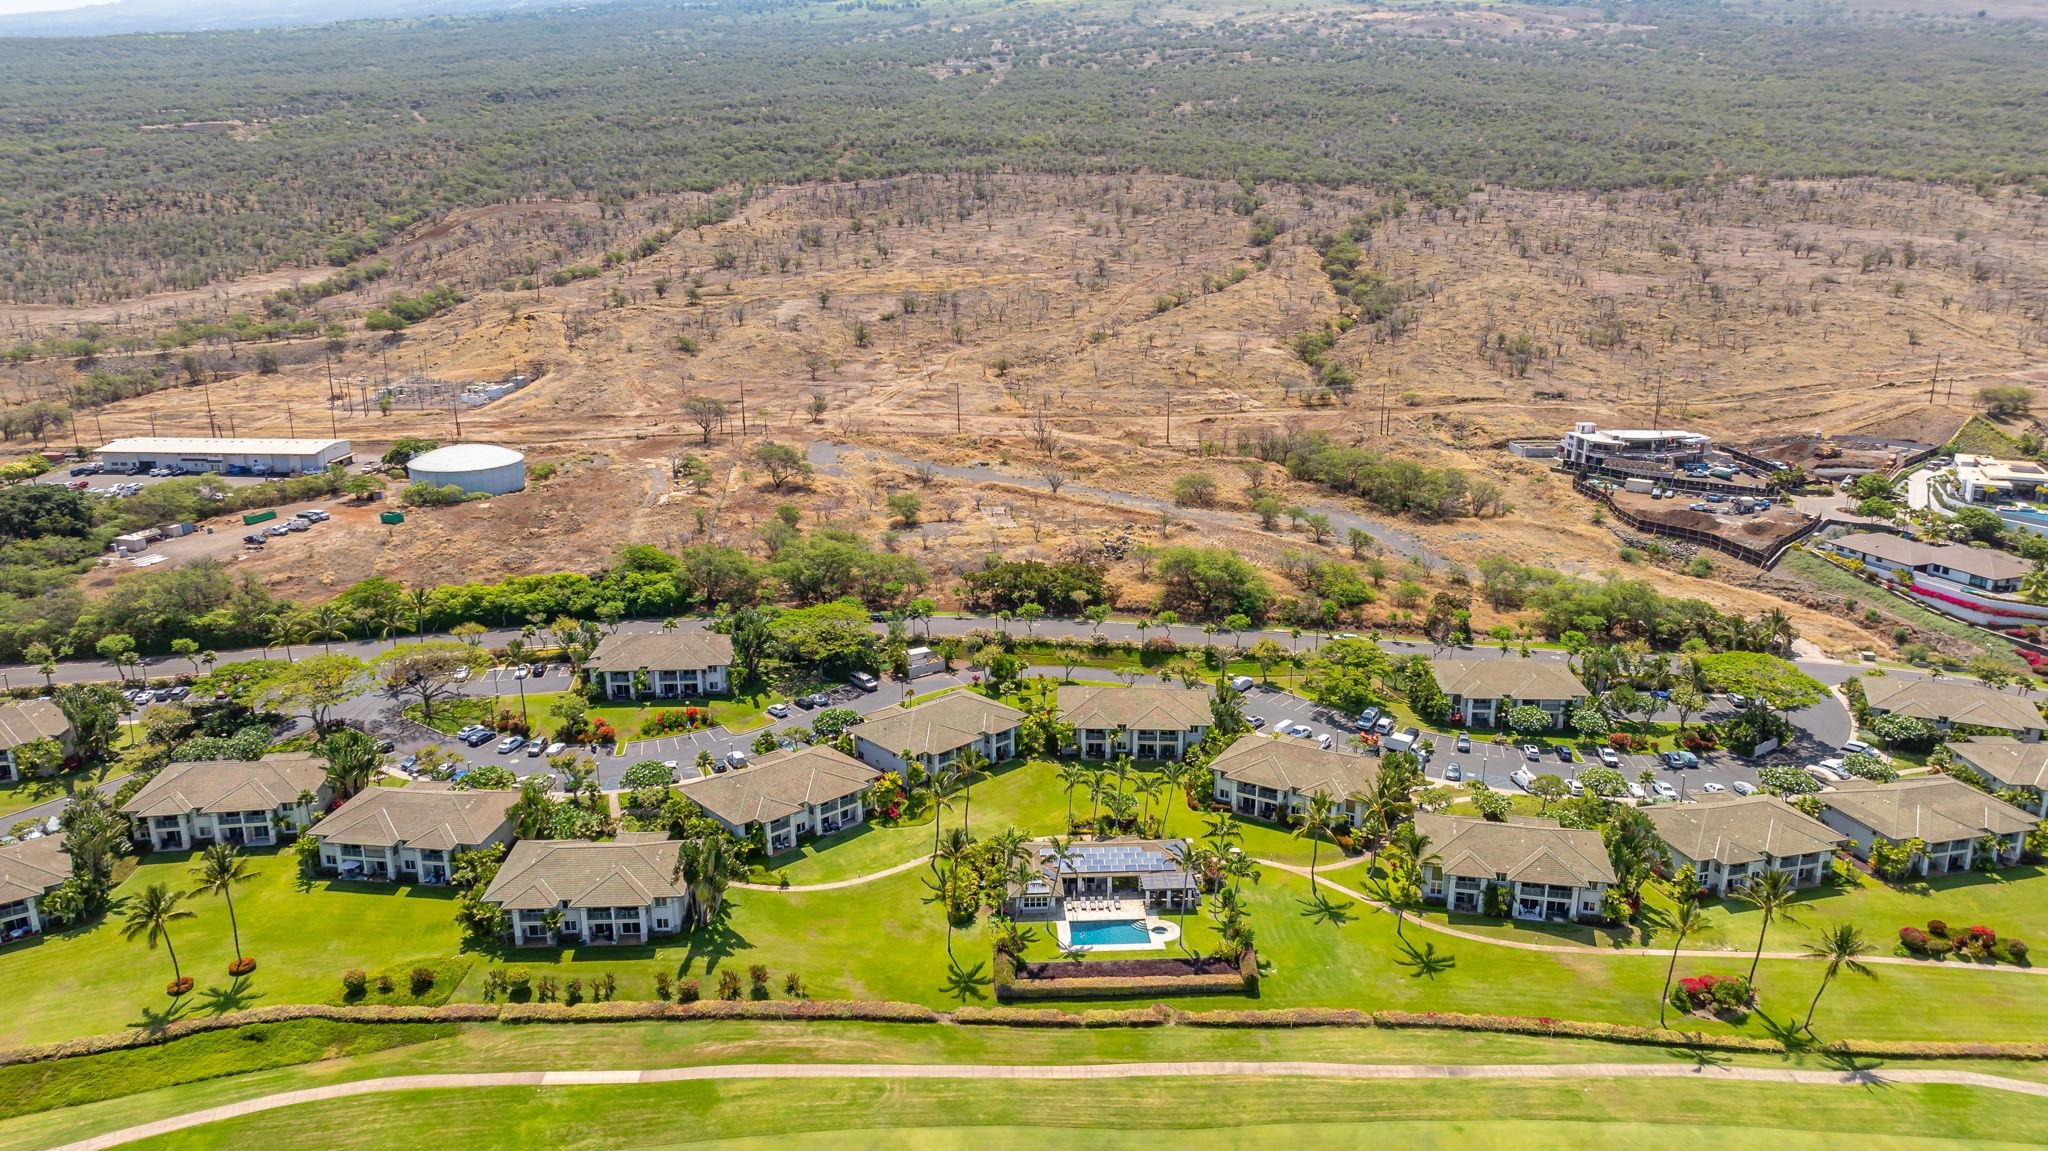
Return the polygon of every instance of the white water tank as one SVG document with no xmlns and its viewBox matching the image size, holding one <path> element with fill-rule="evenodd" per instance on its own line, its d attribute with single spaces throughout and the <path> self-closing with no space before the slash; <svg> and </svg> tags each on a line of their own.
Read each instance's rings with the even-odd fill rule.
<svg viewBox="0 0 2048 1151">
<path fill-rule="evenodd" d="M 485 444 L 456 444 L 434 450 L 415 457 L 407 465 L 408 476 L 413 480 L 460 487 L 466 493 L 499 495 L 522 490 L 527 482 L 523 453 L 500 446 Z"/>
</svg>

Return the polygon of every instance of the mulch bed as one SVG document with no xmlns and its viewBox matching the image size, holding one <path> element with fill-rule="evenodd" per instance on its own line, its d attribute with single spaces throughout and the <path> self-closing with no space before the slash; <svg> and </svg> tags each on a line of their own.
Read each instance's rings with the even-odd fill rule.
<svg viewBox="0 0 2048 1151">
<path fill-rule="evenodd" d="M 1225 960 L 1208 958 L 1204 959 L 1152 959 L 1106 960 L 1076 962 L 1058 961 L 1035 963 L 1020 963 L 1017 968 L 1017 980 L 1050 980 L 1080 978 L 1099 979 L 1173 977 L 1208 975 L 1237 975 L 1237 965 Z"/>
</svg>

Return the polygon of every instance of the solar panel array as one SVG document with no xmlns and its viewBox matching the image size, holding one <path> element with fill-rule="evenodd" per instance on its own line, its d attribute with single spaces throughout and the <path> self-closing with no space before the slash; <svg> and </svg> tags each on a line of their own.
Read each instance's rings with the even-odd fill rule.
<svg viewBox="0 0 2048 1151">
<path fill-rule="evenodd" d="M 1172 870 L 1177 866 L 1162 847 L 1150 844 L 1105 843 L 1076 845 L 1070 848 L 1070 855 L 1061 865 L 1061 871 L 1071 874 L 1130 873 Z M 1041 859 L 1049 863 L 1054 861 L 1053 849 L 1043 846 L 1039 852 Z"/>
</svg>

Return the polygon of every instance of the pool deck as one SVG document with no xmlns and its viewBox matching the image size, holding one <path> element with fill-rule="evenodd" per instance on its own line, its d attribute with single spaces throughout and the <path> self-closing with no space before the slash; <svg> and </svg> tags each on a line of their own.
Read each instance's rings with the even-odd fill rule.
<svg viewBox="0 0 2048 1151">
<path fill-rule="evenodd" d="M 1148 951 L 1162 949 L 1178 940 L 1181 933 L 1179 925 L 1149 915 L 1142 900 L 1087 899 L 1075 898 L 1066 901 L 1065 914 L 1051 923 L 1061 947 L 1075 948 L 1070 929 L 1071 923 L 1120 922 L 1141 924 L 1149 937 L 1148 941 L 1131 943 L 1102 943 L 1078 945 L 1079 949 L 1088 952 Z"/>
</svg>

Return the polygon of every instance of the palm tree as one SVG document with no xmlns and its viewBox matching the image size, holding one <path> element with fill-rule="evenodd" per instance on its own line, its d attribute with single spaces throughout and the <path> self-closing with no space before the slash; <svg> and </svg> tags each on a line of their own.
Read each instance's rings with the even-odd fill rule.
<svg viewBox="0 0 2048 1151">
<path fill-rule="evenodd" d="M 675 869 L 677 877 L 688 891 L 695 915 L 700 925 L 709 924 L 721 906 L 724 893 L 737 870 L 737 861 L 723 836 L 707 836 L 697 840 L 685 842 L 679 850 Z"/>
<path fill-rule="evenodd" d="M 1073 792 L 1087 783 L 1089 769 L 1081 764 L 1069 762 L 1060 764 L 1056 777 L 1066 795 L 1067 821 L 1068 827 L 1072 828 L 1073 818 Z"/>
<path fill-rule="evenodd" d="M 1201 871 L 1206 853 L 1204 849 L 1186 840 L 1179 840 L 1168 843 L 1166 853 L 1176 866 L 1188 875 L 1199 891 Z M 1180 941 L 1184 951 L 1192 956 L 1185 930 L 1186 899 L 1182 899 L 1179 910 Z"/>
<path fill-rule="evenodd" d="M 952 941 L 953 932 L 952 893 L 957 877 L 957 867 L 949 862 L 943 869 L 935 865 L 933 875 L 922 880 L 930 893 L 922 899 L 924 903 L 939 906 L 946 925 L 946 948 L 949 959 L 953 956 Z"/>
<path fill-rule="evenodd" d="M 1229 848 L 1243 839 L 1243 831 L 1233 816 L 1226 812 L 1210 817 L 1204 837 L 1219 854 L 1227 853 Z"/>
<path fill-rule="evenodd" d="M 947 832 L 935 853 L 935 858 L 950 868 L 958 865 L 974 842 L 964 827 L 956 826 Z"/>
<path fill-rule="evenodd" d="M 432 594 L 428 588 L 416 587 L 406 592 L 406 603 L 411 609 L 415 627 L 415 634 L 423 637 L 426 631 L 426 624 L 431 614 Z"/>
<path fill-rule="evenodd" d="M 1813 942 L 1805 953 L 1806 958 L 1826 960 L 1822 980 L 1809 1007 L 1801 1029 L 1812 1035 L 1811 1021 L 1822 995 L 1842 969 L 1875 979 L 1875 970 L 1860 961 L 1861 956 L 1870 954 L 1873 948 L 1856 925 L 1842 922 L 1825 930 Z"/>
<path fill-rule="evenodd" d="M 953 762 L 961 783 L 963 800 L 962 813 L 962 828 L 969 828 L 971 817 L 971 789 L 974 779 L 979 775 L 984 775 L 990 761 L 976 748 L 970 745 L 961 749 Z"/>
<path fill-rule="evenodd" d="M 267 630 L 267 644 L 282 647 L 285 652 L 287 663 L 292 660 L 291 645 L 300 639 L 300 629 L 296 620 L 287 614 L 281 613 L 271 617 Z"/>
<path fill-rule="evenodd" d="M 1090 765 L 1086 768 L 1088 788 L 1091 800 L 1091 830 L 1099 831 L 1101 797 L 1107 783 L 1109 770 L 1106 766 L 1099 765 Z"/>
<path fill-rule="evenodd" d="M 1162 801 L 1169 788 L 1168 781 L 1159 773 L 1153 773 L 1141 778 L 1136 787 L 1142 800 L 1140 817 L 1141 823 L 1148 819 L 1150 807 L 1156 801 Z"/>
<path fill-rule="evenodd" d="M 508 811 L 516 833 L 519 839 L 543 838 L 549 829 L 553 816 L 553 806 L 548 794 L 550 785 L 543 779 L 536 777 L 522 782 L 519 797 Z"/>
<path fill-rule="evenodd" d="M 1676 913 L 1673 922 L 1674 937 L 1671 956 L 1659 1003 L 1659 1027 L 1665 1027 L 1669 998 L 1669 988 L 1674 975 L 1677 955 L 1685 937 L 1699 927 L 1703 916 L 1698 905 L 1689 892 L 1682 892 L 1679 896 Z"/>
<path fill-rule="evenodd" d="M 927 775 L 927 790 L 933 806 L 934 836 L 933 856 L 935 869 L 940 846 L 940 833 L 943 811 L 953 806 L 953 799 L 960 791 L 959 774 L 950 766 L 934 766 Z"/>
<path fill-rule="evenodd" d="M 205 848 L 189 871 L 200 881 L 191 894 L 207 894 L 217 895 L 225 899 L 230 921 L 235 960 L 239 964 L 244 958 L 239 941 L 238 923 L 232 898 L 232 887 L 255 878 L 247 859 L 238 854 L 234 845 L 217 842 Z"/>
<path fill-rule="evenodd" d="M 347 619 L 339 609 L 330 603 L 323 605 L 307 619 L 307 637 L 322 641 L 323 651 L 331 651 L 331 641 L 348 637 Z"/>
<path fill-rule="evenodd" d="M 1312 850 L 1309 874 L 1312 896 L 1316 890 L 1316 872 L 1321 837 L 1333 827 L 1336 821 L 1337 809 L 1327 793 L 1319 791 L 1311 793 L 1294 832 L 1294 838 L 1309 837 Z"/>
<path fill-rule="evenodd" d="M 160 940 L 169 954 L 174 970 L 173 987 L 182 982 L 182 975 L 168 929 L 171 923 L 194 918 L 195 912 L 179 906 L 185 893 L 172 891 L 162 884 L 152 884 L 136 897 L 127 909 L 123 932 L 124 939 L 145 938 L 149 949 L 154 950 Z"/>
<path fill-rule="evenodd" d="M 1774 868 L 1753 878 L 1735 892 L 1735 897 L 1762 912 L 1762 921 L 1748 979 L 1753 991 L 1755 977 L 1766 935 L 1773 921 L 1781 916 L 1789 922 L 1797 922 L 1791 908 L 1796 893 L 1789 874 Z"/>
<path fill-rule="evenodd" d="M 1162 811 L 1161 835 L 1170 835 L 1170 823 L 1173 807 L 1184 804 L 1190 785 L 1198 770 L 1193 765 L 1181 760 L 1172 760 L 1163 765 L 1158 776 L 1167 789 L 1163 796 Z M 1176 805 L 1175 796 L 1182 802 Z"/>
</svg>

